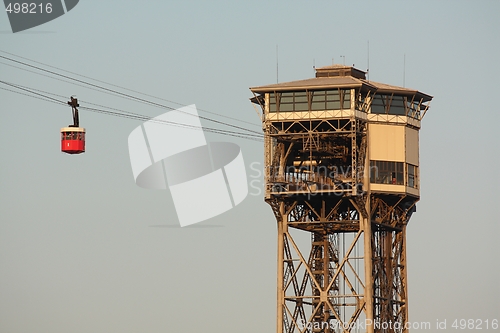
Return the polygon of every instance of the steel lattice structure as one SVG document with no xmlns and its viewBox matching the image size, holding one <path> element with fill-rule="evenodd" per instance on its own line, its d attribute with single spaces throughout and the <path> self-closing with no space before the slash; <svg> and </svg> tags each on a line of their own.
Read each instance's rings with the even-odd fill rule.
<svg viewBox="0 0 500 333">
<path fill-rule="evenodd" d="M 406 246 L 406 227 L 419 199 L 418 164 L 418 129 L 432 97 L 414 90 L 366 81 L 365 73 L 352 67 L 335 65 L 317 69 L 316 78 L 252 88 L 254 104 L 260 105 L 265 136 L 265 199 L 271 207 L 277 220 L 278 240 L 277 332 L 407 332 L 408 312 Z M 394 155 L 386 144 L 391 140 L 404 140 L 403 151 L 396 146 Z"/>
</svg>

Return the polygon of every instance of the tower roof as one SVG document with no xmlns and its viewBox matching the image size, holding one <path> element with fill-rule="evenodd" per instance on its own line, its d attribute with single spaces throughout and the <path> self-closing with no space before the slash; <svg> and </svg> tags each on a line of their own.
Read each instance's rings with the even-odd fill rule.
<svg viewBox="0 0 500 333">
<path fill-rule="evenodd" d="M 366 80 L 366 72 L 362 71 L 351 66 L 347 66 L 335 64 L 334 65 L 316 68 L 316 77 L 308 79 L 293 81 L 255 87 L 251 87 L 250 90 L 255 93 L 263 93 L 277 91 L 316 90 L 332 88 L 361 88 L 361 90 L 371 91 L 386 94 L 406 95 L 410 96 L 415 95 L 418 99 L 423 98 L 424 101 L 430 101 L 433 97 L 417 90 L 404 87 L 395 86 Z"/>
</svg>

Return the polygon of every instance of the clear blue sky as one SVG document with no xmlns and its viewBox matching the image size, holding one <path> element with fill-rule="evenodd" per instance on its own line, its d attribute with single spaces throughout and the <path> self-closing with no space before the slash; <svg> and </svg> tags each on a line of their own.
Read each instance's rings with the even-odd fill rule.
<svg viewBox="0 0 500 333">
<path fill-rule="evenodd" d="M 0 13 L 0 49 L 22 56 L 173 101 L 259 124 L 248 87 L 276 82 L 276 44 L 279 49 L 279 82 L 313 77 L 312 65 L 321 66 L 337 62 L 367 69 L 367 41 L 370 45 L 370 80 L 397 85 L 403 85 L 403 60 L 406 56 L 405 85 L 435 96 L 421 127 L 420 155 L 422 197 L 408 227 L 409 302 L 411 322 L 462 319 L 500 319 L 498 212 L 499 191 L 498 87 L 500 48 L 500 1 L 487 1 L 148 1 L 82 0 L 71 12 L 49 23 L 12 35 L 6 13 Z M 73 157 L 60 153 L 59 129 L 72 121 L 69 108 L 0 90 L 0 332 L 5 333 L 268 332 L 275 330 L 276 230 L 275 218 L 261 196 L 250 196 L 235 209 L 201 224 L 199 228 L 172 228 L 178 223 L 169 191 L 144 190 L 134 184 L 128 156 L 127 136 L 140 122 L 81 111 L 81 124 L 87 128 L 87 153 Z M 0 64 L 0 79 L 7 81 L 151 116 L 159 115 L 165 111 Z M 263 161 L 262 143 L 207 134 L 208 140 L 229 140 L 241 145 L 246 164 Z"/>
</svg>

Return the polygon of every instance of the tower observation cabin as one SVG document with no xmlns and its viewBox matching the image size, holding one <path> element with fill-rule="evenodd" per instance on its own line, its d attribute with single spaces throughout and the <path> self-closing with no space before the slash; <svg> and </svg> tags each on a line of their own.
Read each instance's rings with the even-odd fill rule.
<svg viewBox="0 0 500 333">
<path fill-rule="evenodd" d="M 370 323 L 365 332 L 407 332 L 403 325 L 408 322 L 406 246 L 406 227 L 420 197 L 419 156 L 419 131 L 422 120 L 433 97 L 417 90 L 367 80 L 365 72 L 350 66 L 333 65 L 315 69 L 315 78 L 249 88 L 254 96 L 250 101 L 262 109 L 262 123 L 265 136 L 265 199 L 272 208 L 278 223 L 278 284 L 277 303 L 278 315 L 277 332 L 302 332 L 305 324 L 314 332 L 341 332 L 339 324 L 346 332 L 365 331 L 345 328 L 347 324 L 361 321 Z M 305 248 L 294 239 L 305 232 L 310 234 L 311 243 Z M 380 328 L 389 321 L 401 327 L 387 330 Z"/>
</svg>

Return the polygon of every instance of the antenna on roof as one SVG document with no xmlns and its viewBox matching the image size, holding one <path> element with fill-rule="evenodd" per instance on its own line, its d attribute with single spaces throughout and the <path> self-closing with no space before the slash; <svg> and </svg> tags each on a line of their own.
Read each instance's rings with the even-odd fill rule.
<svg viewBox="0 0 500 333">
<path fill-rule="evenodd" d="M 276 75 L 277 83 L 279 83 L 279 75 L 278 77 L 279 72 L 277 71 L 279 71 L 278 60 L 278 44 L 276 44 Z"/>
<path fill-rule="evenodd" d="M 315 74 L 315 60 L 313 57 L 313 74 Z"/>
<path fill-rule="evenodd" d="M 342 55 L 339 57 L 343 58 L 343 64 L 345 67 L 345 55 Z"/>
<path fill-rule="evenodd" d="M 368 39 L 367 46 L 367 79 L 369 82 L 369 69 L 370 65 L 369 60 L 370 56 L 369 49 L 369 41 Z"/>
<path fill-rule="evenodd" d="M 403 76 L 403 87 L 405 87 L 405 77 L 406 61 L 406 54 L 404 54 L 404 61 Z"/>
</svg>

